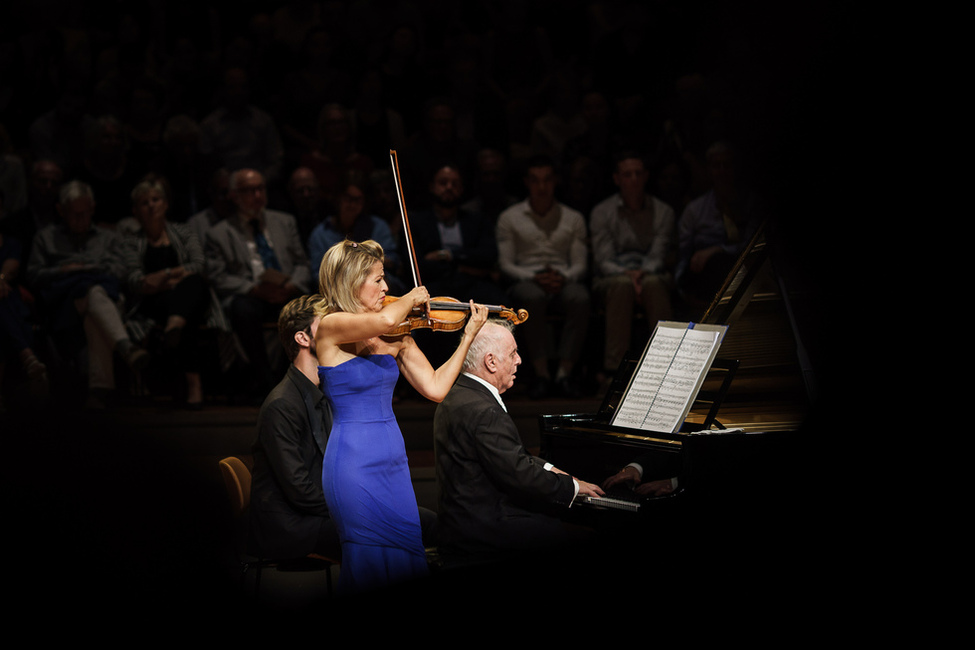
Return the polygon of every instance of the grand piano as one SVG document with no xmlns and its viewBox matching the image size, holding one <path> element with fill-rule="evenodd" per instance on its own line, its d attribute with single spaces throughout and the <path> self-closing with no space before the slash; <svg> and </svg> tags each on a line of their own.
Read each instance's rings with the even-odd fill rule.
<svg viewBox="0 0 975 650">
<path fill-rule="evenodd" d="M 635 507 L 576 508 L 573 516 L 587 524 L 645 531 L 645 527 L 708 520 L 717 512 L 727 524 L 729 513 L 748 509 L 762 518 L 789 506 L 798 483 L 803 456 L 804 421 L 816 399 L 817 388 L 797 315 L 798 292 L 790 287 L 786 275 L 777 269 L 767 235 L 765 225 L 753 237 L 715 297 L 697 322 L 726 325 L 728 329 L 691 409 L 678 432 L 655 432 L 615 426 L 611 423 L 639 359 L 631 354 L 623 361 L 597 413 L 546 414 L 539 416 L 541 458 L 584 480 L 599 483 L 635 459 L 645 467 L 644 481 L 676 476 L 678 489 L 667 496 L 640 499 Z"/>
</svg>

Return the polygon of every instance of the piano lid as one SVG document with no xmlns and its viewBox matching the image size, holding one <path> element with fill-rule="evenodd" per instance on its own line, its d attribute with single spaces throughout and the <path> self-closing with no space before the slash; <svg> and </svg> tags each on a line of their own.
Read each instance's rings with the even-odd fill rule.
<svg viewBox="0 0 975 650">
<path fill-rule="evenodd" d="M 720 409 L 719 422 L 729 428 L 742 428 L 747 431 L 793 429 L 798 427 L 817 395 L 814 375 L 794 310 L 795 301 L 801 297 L 789 285 L 787 275 L 778 268 L 768 236 L 767 223 L 763 223 L 739 258 L 699 322 L 729 325 L 722 343 L 720 357 L 737 361 L 737 368 Z M 709 380 L 713 388 L 716 377 Z"/>
<path fill-rule="evenodd" d="M 740 428 L 746 431 L 770 431 L 793 430 L 799 427 L 816 395 L 813 375 L 792 310 L 793 295 L 775 267 L 764 223 L 757 231 L 706 310 L 696 322 L 728 326 L 715 360 L 700 391 L 698 399 L 685 420 L 682 433 L 707 428 Z M 628 355 L 620 365 L 605 395 L 597 413 L 586 416 L 594 423 L 605 425 L 612 421 L 639 362 L 639 357 Z"/>
</svg>

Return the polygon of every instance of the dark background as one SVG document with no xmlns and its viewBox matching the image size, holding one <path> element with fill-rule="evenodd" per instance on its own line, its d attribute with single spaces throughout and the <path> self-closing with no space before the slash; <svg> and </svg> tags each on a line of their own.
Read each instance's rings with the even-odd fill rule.
<svg viewBox="0 0 975 650">
<path fill-rule="evenodd" d="M 674 91 L 679 80 L 698 74 L 706 90 L 697 108 L 721 119 L 705 120 L 688 147 L 698 157 L 714 137 L 729 137 L 746 152 L 751 180 L 772 203 L 794 282 L 805 289 L 801 315 L 825 393 L 809 427 L 814 429 L 845 402 L 850 357 L 830 339 L 830 322 L 857 317 L 863 308 L 856 294 L 846 290 L 852 273 L 846 255 L 859 238 L 862 214 L 852 206 L 850 182 L 860 172 L 851 134 L 870 119 L 863 103 L 863 78 L 871 59 L 852 46 L 862 36 L 854 17 L 825 3 L 651 1 L 638 57 L 613 57 L 613 34 L 626 2 L 562 0 L 515 3 L 525 9 L 523 25 L 546 34 L 556 60 L 585 87 L 600 87 L 612 99 L 638 94 L 647 110 L 642 136 L 652 143 L 664 118 L 677 116 Z M 24 570 L 25 602 L 99 615 L 118 606 L 130 616 L 206 615 L 228 596 L 212 564 L 224 530 L 211 531 L 204 513 L 211 512 L 204 488 L 170 451 L 130 444 L 132 432 L 66 418 L 56 410 L 2 423 L 6 558 Z M 26 130 L 37 116 L 51 109 L 65 88 L 76 87 L 92 99 L 100 82 L 136 63 L 135 73 L 161 73 L 181 36 L 193 43 L 200 56 L 191 87 L 198 92 L 178 96 L 180 108 L 201 120 L 215 104 L 220 70 L 229 59 L 241 56 L 257 74 L 253 101 L 276 115 L 283 111 L 276 82 L 301 64 L 297 55 L 259 35 L 256 18 L 270 16 L 288 2 L 79 2 L 44 0 L 30 3 L 5 2 L 0 14 L 0 123 L 6 131 L 8 151 L 32 161 Z M 335 67 L 352 75 L 381 58 L 382 38 L 401 16 L 420 30 L 417 86 L 388 100 L 408 111 L 444 89 L 443 65 L 460 41 L 477 50 L 488 36 L 503 32 L 505 2 L 376 1 L 319 3 L 335 20 Z M 484 129 L 502 148 L 518 136 Z M 490 81 L 514 83 L 501 73 L 527 72 L 510 66 Z M 184 587 L 187 573 L 199 580 L 198 590 Z M 605 28 L 597 31 L 594 16 L 606 17 Z"/>
</svg>

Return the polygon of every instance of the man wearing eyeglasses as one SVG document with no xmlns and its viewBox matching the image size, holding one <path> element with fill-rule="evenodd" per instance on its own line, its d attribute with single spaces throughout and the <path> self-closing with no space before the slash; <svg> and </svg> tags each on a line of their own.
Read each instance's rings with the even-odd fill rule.
<svg viewBox="0 0 975 650">
<path fill-rule="evenodd" d="M 288 213 L 266 209 L 267 189 L 264 176 L 253 168 L 232 172 L 229 183 L 229 196 L 235 208 L 234 214 L 213 226 L 207 233 L 206 248 L 210 278 L 249 362 L 247 376 L 254 398 L 263 398 L 283 369 L 283 363 L 272 363 L 264 336 L 264 323 L 275 323 L 282 306 L 294 297 L 308 292 L 311 276 L 307 254 L 301 242 L 296 219 Z"/>
</svg>

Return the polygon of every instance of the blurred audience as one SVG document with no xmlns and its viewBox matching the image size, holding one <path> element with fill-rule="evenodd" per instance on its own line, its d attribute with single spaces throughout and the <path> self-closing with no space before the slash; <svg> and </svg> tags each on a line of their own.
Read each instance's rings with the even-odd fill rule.
<svg viewBox="0 0 975 650">
<path fill-rule="evenodd" d="M 229 195 L 230 172 L 224 168 L 218 168 L 211 175 L 207 187 L 208 206 L 188 218 L 187 223 L 194 231 L 201 244 L 205 244 L 207 231 L 219 222 L 233 214 L 235 210 L 234 204 Z"/>
<path fill-rule="evenodd" d="M 745 184 L 736 150 L 726 141 L 714 143 L 706 152 L 707 168 L 712 187 L 708 192 L 690 202 L 682 213 L 678 223 L 679 251 L 676 278 L 681 297 L 692 307 L 701 308 L 706 307 L 761 224 L 763 216 L 760 198 Z"/>
<path fill-rule="evenodd" d="M 478 213 L 495 223 L 499 214 L 518 201 L 518 197 L 509 191 L 507 186 L 508 174 L 507 162 L 503 153 L 497 149 L 483 148 L 476 155 L 476 167 L 474 171 L 472 193 L 462 195 L 471 197 L 461 206 L 466 210 Z"/>
<path fill-rule="evenodd" d="M 297 221 L 300 238 L 302 242 L 307 242 L 313 229 L 323 221 L 328 212 L 328 205 L 320 184 L 313 171 L 307 167 L 298 167 L 291 173 L 286 189 L 286 200 L 283 210 L 293 215 Z M 313 270 L 316 265 L 312 264 Z"/>
<path fill-rule="evenodd" d="M 19 281 L 22 264 L 22 248 L 19 241 L 0 232 L 0 385 L 2 385 L 8 360 L 16 357 L 22 375 L 33 388 L 33 393 L 47 393 L 47 366 L 34 354 L 34 336 L 29 308 L 24 299 Z M 4 411 L 4 400 L 0 393 L 0 412 Z M 0 193 L 0 214 L 2 214 L 3 195 Z"/>
<path fill-rule="evenodd" d="M 528 310 L 532 317 L 519 326 L 519 332 L 524 338 L 526 355 L 532 364 L 534 378 L 531 393 L 536 398 L 546 397 L 557 391 L 569 397 L 579 397 L 578 377 L 573 374 L 583 354 L 590 313 L 590 295 L 587 280 L 589 251 L 586 221 L 581 213 L 559 202 L 555 197 L 558 178 L 554 163 L 548 156 L 540 155 L 528 160 L 525 182 L 529 197 L 506 210 L 499 216 L 496 229 L 500 271 L 511 284 L 508 290 L 514 306 Z M 548 312 L 561 316 L 561 327 L 557 347 L 545 316 Z M 551 359 L 557 364 L 554 381 L 550 373 Z"/>
<path fill-rule="evenodd" d="M 85 140 L 96 119 L 88 112 L 89 99 L 80 81 L 76 80 L 64 87 L 55 105 L 48 111 L 36 117 L 29 126 L 27 146 L 31 156 L 35 160 L 46 159 L 51 160 L 72 177 L 81 170 L 85 154 Z"/>
<path fill-rule="evenodd" d="M 334 213 L 321 222 L 312 230 L 308 243 L 310 265 L 317 272 L 325 253 L 331 246 L 344 240 L 359 242 L 373 240 L 383 247 L 386 279 L 391 295 L 401 295 L 405 286 L 399 275 L 401 271 L 401 260 L 399 251 L 388 223 L 371 212 L 370 199 L 372 194 L 368 176 L 359 170 L 351 169 L 346 171 L 337 186 L 340 190 L 336 198 Z"/>
<path fill-rule="evenodd" d="M 209 277 L 248 360 L 243 389 L 249 399 L 261 400 L 285 367 L 278 345 L 269 350 L 265 342 L 264 325 L 276 322 L 281 307 L 291 299 L 308 292 L 311 278 L 305 246 L 300 240 L 296 219 L 288 213 L 266 209 L 267 186 L 264 176 L 255 169 L 243 169 L 231 173 L 229 181 L 229 196 L 235 207 L 234 214 L 218 222 L 207 231 L 205 247 Z"/>
<path fill-rule="evenodd" d="M 144 170 L 160 174 L 166 179 L 171 188 L 170 221 L 185 222 L 192 216 L 205 209 L 213 200 L 208 194 L 213 171 L 210 163 L 202 154 L 200 150 L 202 131 L 198 122 L 187 114 L 177 114 L 170 118 L 165 124 L 161 137 L 161 147 L 159 153 Z"/>
<path fill-rule="evenodd" d="M 138 373 L 149 360 L 147 352 L 131 341 L 124 324 L 119 304 L 122 267 L 119 235 L 94 223 L 96 206 L 95 195 L 89 185 L 73 180 L 62 186 L 58 207 L 61 221 L 47 226 L 37 232 L 28 266 L 28 279 L 38 301 L 43 324 L 62 353 L 69 354 L 80 348 L 78 334 L 87 348 L 88 408 L 105 409 L 116 389 L 114 355 L 118 355 L 133 373 Z"/>
<path fill-rule="evenodd" d="M 104 115 L 97 118 L 88 132 L 85 142 L 85 153 L 82 167 L 77 174 L 77 179 L 88 184 L 98 198 L 98 210 L 95 217 L 99 225 L 114 229 L 120 221 L 131 216 L 131 202 L 128 195 L 140 176 L 139 170 L 129 161 L 127 138 L 123 123 L 112 115 Z"/>
<path fill-rule="evenodd" d="M 465 300 L 472 299 L 482 304 L 501 305 L 507 302 L 505 293 L 495 279 L 498 257 L 493 221 L 479 213 L 466 210 L 460 205 L 464 190 L 464 182 L 459 170 L 449 165 L 444 165 L 433 174 L 429 187 L 430 208 L 412 212 L 410 220 L 414 247 L 421 279 L 433 296 L 461 297 Z"/>
<path fill-rule="evenodd" d="M 595 204 L 616 193 L 614 155 L 623 143 L 646 152 L 644 184 L 657 218 L 666 204 L 680 217 L 676 283 L 657 301 L 689 314 L 707 301 L 762 217 L 756 197 L 741 177 L 741 160 L 727 147 L 706 148 L 721 139 L 749 144 L 740 127 L 744 83 L 720 55 L 735 42 L 732 25 L 702 24 L 693 7 L 650 7 L 641 2 L 569 4 L 558 22 L 552 6 L 522 2 L 474 3 L 452 9 L 401 2 L 303 3 L 219 13 L 212 5 L 125 10 L 108 26 L 105 11 L 59 11 L 64 0 L 54 0 L 29 23 L 14 17 L 0 42 L 0 190 L 6 203 L 0 222 L 7 265 L 19 257 L 19 272 L 5 271 L 4 300 L 23 300 L 15 311 L 31 325 L 33 357 L 53 376 L 63 366 L 85 367 L 93 406 L 118 396 L 110 366 L 138 367 L 145 352 L 128 336 L 151 310 L 163 330 L 170 319 L 160 291 L 147 295 L 129 276 L 194 265 L 191 238 L 203 248 L 207 267 L 175 285 L 204 283 L 203 315 L 195 308 L 182 333 L 220 334 L 216 382 L 234 396 L 243 390 L 233 380 L 247 377 L 255 400 L 279 379 L 278 354 L 264 335 L 284 302 L 307 291 L 325 242 L 366 237 L 383 241 L 392 293 L 405 289 L 402 218 L 387 152 L 397 150 L 405 204 L 414 218 L 426 278 L 463 294 L 458 278 L 476 267 L 476 281 L 459 299 L 502 292 L 516 307 L 538 310 L 518 334 L 539 343 L 549 304 L 574 292 L 579 300 L 561 306 L 572 326 L 562 333 L 563 352 L 551 368 L 542 350 L 527 346 L 538 379 L 531 392 L 545 395 L 556 382 L 569 395 L 579 394 L 568 378 L 598 371 L 613 361 L 579 354 L 580 347 L 603 348 L 589 330 L 588 292 L 605 279 Z M 542 242 L 571 223 L 568 248 L 597 256 L 592 268 L 574 253 L 553 264 L 541 298 L 523 292 L 543 287 L 525 270 Z M 151 216 L 148 204 L 133 212 L 132 189 L 151 172 L 167 180 L 166 217 Z M 529 157 L 541 151 L 554 157 L 551 178 L 533 180 L 535 193 L 521 202 Z M 500 273 L 481 254 L 485 221 L 498 243 Z M 118 259 L 130 245 L 141 255 L 170 255 L 165 261 L 142 259 L 126 271 Z M 543 231 L 518 244 L 517 233 L 533 222 Z M 606 322 L 623 323 L 629 311 L 611 307 Z M 452 181 L 430 185 L 449 162 Z M 229 372 L 235 352 L 250 373 Z M 69 14 L 70 30 L 43 23 Z M 191 403 L 207 388 L 203 369 L 200 392 L 194 376 Z M 637 239 L 662 236 L 656 225 Z"/>
<path fill-rule="evenodd" d="M 27 177 L 23 161 L 12 149 L 8 134 L 4 126 L 0 123 L 0 193 L 3 197 L 3 212 L 17 212 L 26 205 L 27 197 Z"/>
<path fill-rule="evenodd" d="M 128 320 L 129 330 L 140 332 L 142 342 L 155 336 L 159 343 L 154 347 L 162 353 L 159 357 L 172 361 L 185 380 L 185 404 L 191 408 L 200 408 L 203 401 L 199 336 L 210 294 L 204 276 L 206 268 L 202 246 L 190 225 L 168 221 L 170 189 L 164 177 L 149 176 L 136 185 L 131 194 L 133 212 L 140 228 L 132 234 L 124 237 L 122 246 L 123 286 L 129 300 Z"/>
<path fill-rule="evenodd" d="M 464 177 L 472 177 L 478 148 L 477 143 L 464 137 L 457 131 L 453 107 L 448 98 L 436 95 L 424 104 L 422 129 L 413 136 L 398 156 L 405 199 L 411 201 L 422 200 L 434 171 L 448 161 L 457 168 Z"/>
<path fill-rule="evenodd" d="M 256 170 L 265 178 L 267 183 L 275 183 L 283 176 L 283 145 L 276 123 L 267 111 L 251 101 L 250 77 L 243 68 L 228 68 L 222 79 L 222 91 L 220 104 L 201 121 L 202 135 L 200 150 L 203 155 L 210 157 L 215 165 L 232 170 L 248 168 Z"/>
<path fill-rule="evenodd" d="M 22 248 L 22 258 L 25 263 L 30 257 L 35 233 L 40 229 L 59 220 L 57 205 L 58 204 L 60 188 L 63 181 L 63 171 L 53 160 L 41 159 L 32 164 L 28 178 L 26 205 L 18 211 L 6 210 L 0 218 L 0 231 L 19 241 Z"/>
<path fill-rule="evenodd" d="M 352 115 L 346 107 L 337 103 L 330 103 L 323 107 L 319 115 L 318 126 L 318 146 L 301 157 L 300 165 L 311 169 L 319 182 L 325 197 L 335 206 L 342 189 L 341 185 L 347 172 L 354 169 L 367 174 L 374 169 L 372 160 L 357 150 L 353 128 Z"/>
<path fill-rule="evenodd" d="M 603 370 L 607 377 L 612 377 L 632 343 L 632 329 L 635 305 L 641 309 L 651 330 L 659 320 L 671 319 L 672 313 L 673 270 L 676 248 L 675 234 L 676 222 L 673 208 L 646 191 L 650 174 L 644 159 L 638 152 L 624 152 L 619 155 L 613 177 L 619 191 L 602 201 L 593 209 L 590 220 L 594 268 L 593 291 L 604 306 L 605 339 L 603 361 Z"/>
</svg>

